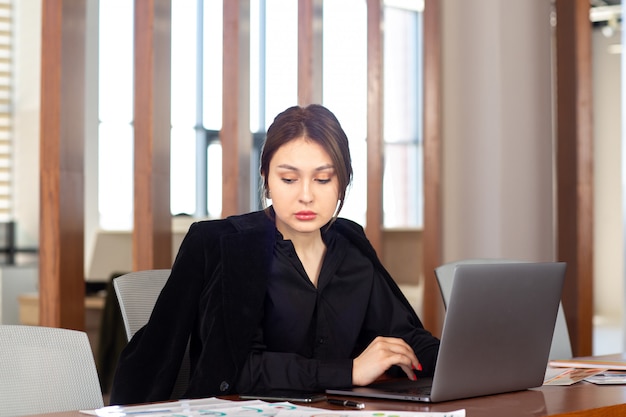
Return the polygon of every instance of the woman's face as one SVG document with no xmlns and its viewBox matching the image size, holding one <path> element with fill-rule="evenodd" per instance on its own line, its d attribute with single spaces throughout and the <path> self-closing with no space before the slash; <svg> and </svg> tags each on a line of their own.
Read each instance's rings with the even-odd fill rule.
<svg viewBox="0 0 626 417">
<path fill-rule="evenodd" d="M 276 214 L 276 226 L 285 239 L 291 240 L 301 234 L 318 233 L 321 227 L 331 220 L 337 207 L 338 199 L 338 182 L 331 159 L 327 153 L 319 144 L 304 137 L 289 141 L 280 147 L 273 156 L 270 162 L 267 182 L 273 207 Z"/>
</svg>

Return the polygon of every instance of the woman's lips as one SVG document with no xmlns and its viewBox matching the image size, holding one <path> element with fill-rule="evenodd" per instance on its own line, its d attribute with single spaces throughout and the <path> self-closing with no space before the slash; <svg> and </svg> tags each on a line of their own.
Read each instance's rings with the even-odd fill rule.
<svg viewBox="0 0 626 417">
<path fill-rule="evenodd" d="M 299 220 L 311 220 L 315 219 L 316 215 L 316 213 L 311 211 L 301 211 L 296 213 L 295 212 L 295 217 Z"/>
</svg>

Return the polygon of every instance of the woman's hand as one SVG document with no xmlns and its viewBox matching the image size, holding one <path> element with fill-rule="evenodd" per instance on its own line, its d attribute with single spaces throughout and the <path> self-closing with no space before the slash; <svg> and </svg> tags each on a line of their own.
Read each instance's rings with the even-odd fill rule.
<svg viewBox="0 0 626 417">
<path fill-rule="evenodd" d="M 379 336 L 371 342 L 369 346 L 353 361 L 353 385 L 358 385 L 362 386 L 372 383 L 393 365 L 398 365 L 407 375 L 412 380 L 416 379 L 413 369 L 421 369 L 421 366 L 413 350 L 403 339 L 391 337 L 385 337 Z"/>
</svg>

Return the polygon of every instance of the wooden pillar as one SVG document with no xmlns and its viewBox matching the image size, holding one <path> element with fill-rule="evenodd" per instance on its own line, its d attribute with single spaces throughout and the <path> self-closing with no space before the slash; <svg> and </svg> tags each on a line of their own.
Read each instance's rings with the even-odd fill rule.
<svg viewBox="0 0 626 417">
<path fill-rule="evenodd" d="M 442 157 L 441 134 L 441 34 L 440 21 L 441 17 L 440 0 L 426 0 L 424 11 L 424 196 L 423 261 L 424 290 L 422 319 L 426 328 L 439 337 L 443 326 L 444 308 L 439 289 L 433 272 L 436 267 L 442 264 L 442 224 L 441 169 Z"/>
<path fill-rule="evenodd" d="M 47 0 L 42 3 L 42 52 L 40 134 L 40 241 L 39 261 L 40 325 L 85 330 L 84 235 L 84 178 L 85 90 L 85 37 L 86 6 L 84 1 L 56 0 Z"/>
<path fill-rule="evenodd" d="M 322 103 L 322 74 L 323 70 L 322 61 L 322 0 L 299 0 L 298 7 L 298 105 L 303 106 L 314 103 Z"/>
<path fill-rule="evenodd" d="M 134 134 L 134 219 L 133 242 L 133 270 L 170 268 L 172 260 L 172 218 L 170 208 L 170 158 L 171 98 L 171 0 L 135 0 L 135 21 Z"/>
<path fill-rule="evenodd" d="M 382 255 L 383 199 L 383 173 L 384 151 L 383 126 L 383 58 L 383 27 L 384 17 L 383 10 L 384 6 L 382 0 L 367 0 L 367 185 L 367 198 L 366 231 L 368 238 L 379 255 Z"/>
<path fill-rule="evenodd" d="M 569 329 L 574 355 L 592 355 L 593 277 L 593 148 L 591 52 L 591 24 L 589 20 L 589 0 L 556 0 L 557 25 L 556 30 L 557 159 L 557 208 L 558 260 L 567 262 L 566 280 L 563 296 L 563 305 Z"/>
<path fill-rule="evenodd" d="M 223 178 L 222 199 L 222 217 L 246 212 L 251 209 L 251 162 L 252 136 L 250 130 L 250 41 L 250 0 L 223 0 L 223 85 L 222 100 L 223 118 L 220 136 L 222 147 L 223 162 L 222 167 Z"/>
</svg>

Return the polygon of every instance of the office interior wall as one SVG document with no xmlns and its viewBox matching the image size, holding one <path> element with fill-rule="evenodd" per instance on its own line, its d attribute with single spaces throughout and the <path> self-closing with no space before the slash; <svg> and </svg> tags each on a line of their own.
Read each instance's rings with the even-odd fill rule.
<svg viewBox="0 0 626 417">
<path fill-rule="evenodd" d="M 550 2 L 542 0 L 525 0 L 465 2 L 445 0 L 442 7 L 443 169 L 443 262 L 461 259 L 481 257 L 532 260 L 553 260 L 555 256 L 554 188 L 554 167 L 551 84 L 551 47 Z"/>
<path fill-rule="evenodd" d="M 624 258 L 624 244 L 622 236 L 623 225 L 622 212 L 621 172 L 622 168 L 621 150 L 621 55 L 610 51 L 611 45 L 620 44 L 621 33 L 616 33 L 609 37 L 604 36 L 599 28 L 592 33 L 593 73 L 594 167 L 594 308 L 596 318 L 607 324 L 620 323 L 622 319 L 624 299 Z"/>
<path fill-rule="evenodd" d="M 99 227 L 98 187 L 99 169 L 99 160 L 98 156 L 99 148 L 98 134 L 99 130 L 98 92 L 99 86 L 98 78 L 99 72 L 99 1 L 88 1 L 86 5 L 87 25 L 86 51 L 85 84 L 86 91 L 85 104 L 85 143 L 84 147 L 85 159 L 85 172 L 84 177 L 85 185 L 84 198 L 85 196 L 84 217 L 85 224 L 84 231 L 84 243 L 85 277 L 87 277 L 88 268 L 92 261 L 96 238 Z"/>
</svg>

